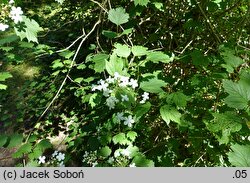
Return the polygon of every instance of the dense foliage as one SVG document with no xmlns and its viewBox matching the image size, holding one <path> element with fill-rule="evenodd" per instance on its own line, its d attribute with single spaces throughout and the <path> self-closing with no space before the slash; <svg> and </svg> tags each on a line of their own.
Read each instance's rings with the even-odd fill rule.
<svg viewBox="0 0 250 183">
<path fill-rule="evenodd" d="M 250 0 L 175 0 L 171 1 L 155 0 L 77 0 L 11 1 L 3 0 L 0 6 L 0 105 L 0 147 L 17 149 L 10 157 L 16 159 L 15 166 L 77 166 L 124 167 L 155 166 L 159 167 L 180 166 L 188 167 L 195 166 L 250 166 L 250 28 Z"/>
</svg>

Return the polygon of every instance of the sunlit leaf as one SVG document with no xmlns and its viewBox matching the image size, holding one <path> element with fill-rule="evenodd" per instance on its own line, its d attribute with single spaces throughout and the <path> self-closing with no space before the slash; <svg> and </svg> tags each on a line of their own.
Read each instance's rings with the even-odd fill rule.
<svg viewBox="0 0 250 183">
<path fill-rule="evenodd" d="M 167 85 L 168 84 L 164 81 L 156 78 L 151 78 L 153 79 L 148 79 L 150 80 L 146 81 L 141 82 L 140 87 L 143 90 L 147 92 L 155 93 L 159 93 L 163 91 L 162 88 L 163 87 Z"/>
<path fill-rule="evenodd" d="M 37 34 L 39 31 L 43 31 L 43 30 L 35 20 L 27 18 L 26 16 L 22 16 L 23 20 L 25 24 L 26 28 L 24 28 L 24 31 L 19 31 L 16 27 L 15 29 L 16 35 L 20 37 L 22 41 L 25 37 L 30 43 L 30 41 L 38 43 Z"/>
<path fill-rule="evenodd" d="M 117 7 L 119 8 L 109 10 L 108 15 L 108 19 L 113 23 L 117 25 L 117 26 L 128 22 L 129 18 L 129 14 L 127 13 L 126 12 L 124 8 L 120 7 Z"/>
<path fill-rule="evenodd" d="M 114 54 L 115 52 L 118 56 L 127 58 L 130 54 L 131 53 L 131 49 L 126 45 L 121 45 L 123 44 L 116 43 L 115 45 Z"/>
<path fill-rule="evenodd" d="M 148 51 L 148 48 L 141 46 L 133 46 L 132 48 L 132 52 L 134 56 L 142 56 L 147 54 L 148 53 L 147 49 Z"/>
<path fill-rule="evenodd" d="M 230 95 L 225 98 L 225 103 L 230 107 L 232 107 L 238 109 L 244 109 L 248 107 L 248 103 L 250 99 L 250 83 L 240 82 L 242 83 L 236 83 L 232 81 L 228 80 L 224 80 L 223 83 L 224 90 Z"/>
<path fill-rule="evenodd" d="M 181 123 L 180 119 L 181 117 L 181 113 L 175 108 L 171 107 L 167 105 L 165 105 L 160 108 L 160 113 L 163 120 L 168 124 L 171 122 L 169 121 L 171 121 L 175 122 L 179 124 Z"/>
<path fill-rule="evenodd" d="M 232 152 L 227 153 L 229 161 L 233 166 L 240 167 L 250 167 L 250 145 L 243 145 L 235 144 L 231 146 Z"/>
<path fill-rule="evenodd" d="M 151 1 L 149 0 L 134 0 L 134 2 L 135 6 L 139 5 L 143 6 L 147 6 L 147 4 Z"/>
</svg>

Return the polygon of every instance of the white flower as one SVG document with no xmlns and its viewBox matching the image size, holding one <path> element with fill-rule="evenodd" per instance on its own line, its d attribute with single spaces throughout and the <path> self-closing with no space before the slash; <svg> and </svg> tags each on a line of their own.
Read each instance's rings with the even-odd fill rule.
<svg viewBox="0 0 250 183">
<path fill-rule="evenodd" d="M 63 161 L 65 158 L 65 154 L 60 152 L 56 157 L 57 160 L 59 161 Z"/>
<path fill-rule="evenodd" d="M 118 111 L 117 116 L 118 120 L 120 121 L 124 120 L 124 115 L 123 117 L 124 113 L 123 112 L 119 113 Z"/>
<path fill-rule="evenodd" d="M 0 29 L 1 31 L 5 31 L 9 26 L 9 25 L 1 23 L 0 24 Z"/>
<path fill-rule="evenodd" d="M 92 85 L 92 91 L 99 90 L 99 91 L 103 90 L 104 91 L 109 89 L 107 87 L 109 86 L 108 83 L 107 83 L 103 80 L 102 79 L 99 81 L 98 82 L 99 85 Z"/>
<path fill-rule="evenodd" d="M 109 157 L 108 162 L 110 164 L 112 164 L 114 162 L 114 158 L 113 157 Z"/>
<path fill-rule="evenodd" d="M 88 151 L 85 151 L 83 158 L 84 156 L 84 158 L 88 157 L 89 153 Z"/>
<path fill-rule="evenodd" d="M 116 158 L 120 156 L 121 154 L 120 153 L 120 149 L 119 149 L 115 151 L 114 156 Z"/>
<path fill-rule="evenodd" d="M 250 136 L 249 135 L 247 139 L 248 139 L 249 142 L 250 140 Z"/>
<path fill-rule="evenodd" d="M 105 97 L 109 97 L 110 95 L 111 92 L 112 94 L 112 90 L 106 89 L 104 91 L 103 89 L 103 94 Z"/>
<path fill-rule="evenodd" d="M 135 164 L 136 163 L 133 163 L 128 166 L 130 167 L 136 167 Z"/>
<path fill-rule="evenodd" d="M 99 83 L 102 90 L 106 90 L 109 85 L 107 84 L 109 83 L 104 82 L 106 81 L 100 80 Z"/>
<path fill-rule="evenodd" d="M 46 157 L 44 156 L 40 156 L 39 158 L 39 162 L 37 163 L 41 164 L 46 162 L 45 161 Z"/>
<path fill-rule="evenodd" d="M 65 167 L 64 163 L 63 162 L 63 161 L 59 163 L 59 167 Z"/>
<path fill-rule="evenodd" d="M 54 157 L 58 155 L 58 151 L 54 151 L 54 154 L 53 152 L 52 157 Z"/>
<path fill-rule="evenodd" d="M 127 149 L 123 149 L 121 152 L 121 154 L 125 155 L 123 156 L 128 156 L 129 158 L 130 154 L 130 151 Z"/>
<path fill-rule="evenodd" d="M 96 167 L 94 166 L 98 165 L 98 162 L 94 162 L 93 164 L 92 162 L 92 167 Z"/>
<path fill-rule="evenodd" d="M 129 101 L 129 99 L 127 95 L 121 95 L 122 98 L 121 99 L 122 103 L 124 101 Z"/>
<path fill-rule="evenodd" d="M 57 2 L 62 5 L 65 0 L 54 0 Z"/>
<path fill-rule="evenodd" d="M 129 85 L 134 89 L 137 87 L 138 87 L 138 83 L 137 80 L 133 79 L 130 79 Z"/>
<path fill-rule="evenodd" d="M 129 85 L 129 77 L 121 76 L 120 78 L 121 84 L 120 82 L 119 86 L 124 87 L 128 85 Z"/>
<path fill-rule="evenodd" d="M 114 109 L 116 103 L 120 101 L 116 98 L 117 97 L 111 96 L 110 97 L 106 99 L 106 103 L 110 110 L 113 109 Z"/>
<path fill-rule="evenodd" d="M 102 89 L 103 88 L 99 85 L 92 85 L 92 91 L 98 90 L 101 91 Z"/>
<path fill-rule="evenodd" d="M 114 79 L 117 80 L 121 77 L 119 73 L 117 72 L 115 72 L 114 75 Z"/>
<path fill-rule="evenodd" d="M 111 84 L 112 83 L 114 83 L 115 79 L 109 76 L 106 80 L 107 82 Z"/>
<path fill-rule="evenodd" d="M 15 0 L 10 0 L 9 3 L 10 4 L 16 3 L 13 1 Z"/>
<path fill-rule="evenodd" d="M 143 98 L 143 100 L 145 100 L 149 99 L 149 93 L 145 92 L 144 92 L 142 96 Z"/>
<path fill-rule="evenodd" d="M 125 122 L 124 120 L 124 125 L 127 125 L 128 127 L 132 127 L 132 124 L 135 122 L 131 115 L 129 115 L 129 116 L 124 118 Z"/>
<path fill-rule="evenodd" d="M 149 93 L 145 92 L 144 92 L 142 96 L 144 98 L 139 102 L 141 103 L 145 103 L 148 98 L 149 100 Z"/>
<path fill-rule="evenodd" d="M 15 23 L 19 23 L 17 22 L 22 21 L 22 17 L 20 16 L 24 13 L 23 12 L 20 7 L 16 7 L 12 6 L 11 9 L 10 13 L 10 17 L 14 20 Z"/>
</svg>

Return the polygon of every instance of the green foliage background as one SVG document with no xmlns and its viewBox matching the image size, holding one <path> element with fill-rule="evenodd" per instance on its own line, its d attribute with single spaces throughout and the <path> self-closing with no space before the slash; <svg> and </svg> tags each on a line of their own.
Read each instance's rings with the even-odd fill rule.
<svg viewBox="0 0 250 183">
<path fill-rule="evenodd" d="M 1 127 L 0 146 L 6 148 L 19 147 L 11 157 L 25 159 L 25 164 L 17 163 L 16 166 L 40 166 L 36 160 L 43 155 L 50 157 L 54 150 L 64 151 L 66 155 L 65 166 L 155 166 L 159 167 L 180 166 L 188 167 L 195 166 L 250 166 L 250 71 L 249 67 L 250 41 L 250 0 L 240 0 L 178 0 L 172 1 L 150 0 L 124 0 L 120 1 L 100 0 L 77 0 L 53 1 L 46 0 L 37 2 L 31 1 L 16 1 L 16 5 L 21 6 L 25 14 L 26 33 L 15 33 L 13 28 L 0 33 L 0 123 Z M 127 94 L 129 101 L 121 102 L 110 110 L 106 104 L 106 99 L 100 91 L 93 91 L 92 88 L 98 81 L 113 77 L 116 72 L 123 76 L 136 79 L 139 86 L 135 89 L 119 87 L 119 84 L 113 84 L 113 95 L 118 98 Z M 124 112 L 126 117 L 133 116 L 135 122 L 131 128 L 121 123 L 115 115 L 119 112 Z M 149 92 L 149 99 L 144 103 L 139 103 L 144 92 Z"/>
</svg>

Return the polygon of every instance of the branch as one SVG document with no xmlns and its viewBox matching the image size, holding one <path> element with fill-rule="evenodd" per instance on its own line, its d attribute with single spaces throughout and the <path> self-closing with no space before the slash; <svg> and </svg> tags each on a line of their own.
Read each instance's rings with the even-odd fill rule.
<svg viewBox="0 0 250 183">
<path fill-rule="evenodd" d="M 92 33 L 96 28 L 96 26 L 102 21 L 98 20 L 95 24 L 91 30 L 85 37 L 84 36 L 84 34 L 81 36 L 79 37 L 84 37 L 83 39 L 82 40 L 79 45 L 75 54 L 71 62 L 70 68 L 69 69 L 65 77 L 56 94 L 52 100 L 43 112 L 37 121 L 38 123 L 41 119 L 47 112 L 58 96 L 61 91 L 63 87 L 66 82 L 66 81 L 69 76 L 69 74 L 74 64 L 76 58 L 79 52 L 81 47 L 84 42 Z"/>
<path fill-rule="evenodd" d="M 222 42 L 216 32 L 214 28 L 209 19 L 200 5 L 200 3 L 196 0 L 195 0 L 197 5 L 198 5 L 199 8 L 203 16 L 205 17 L 206 21 L 208 24 L 212 32 L 219 43 L 221 43 Z"/>
</svg>

